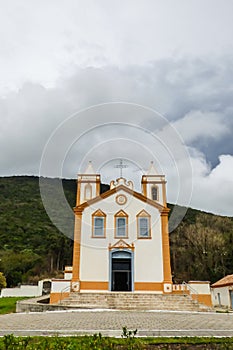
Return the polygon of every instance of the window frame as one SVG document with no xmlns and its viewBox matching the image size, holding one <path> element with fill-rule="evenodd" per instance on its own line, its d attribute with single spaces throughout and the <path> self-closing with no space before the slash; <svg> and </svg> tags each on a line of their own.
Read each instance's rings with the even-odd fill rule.
<svg viewBox="0 0 233 350">
<path fill-rule="evenodd" d="M 137 238 L 140 239 L 150 239 L 152 238 L 151 233 L 151 218 L 150 214 L 149 214 L 144 210 L 141 211 L 141 212 L 137 214 Z M 145 218 L 144 219 L 146 218 L 148 223 L 148 231 L 147 229 L 148 235 L 141 235 L 141 231 L 140 220 L 141 219 Z"/>
<path fill-rule="evenodd" d="M 100 210 L 95 211 L 92 215 L 92 238 L 106 238 L 106 214 L 99 209 Z M 96 229 L 95 223 L 95 219 L 99 219 L 97 218 L 102 218 L 103 220 L 103 235 L 96 235 L 95 232 L 95 227 Z"/>
<path fill-rule="evenodd" d="M 128 214 L 127 214 L 122 210 L 120 210 L 120 211 L 116 213 L 114 217 L 116 217 L 115 218 L 114 222 L 115 220 L 114 237 L 116 239 L 128 239 Z M 119 235 L 118 232 L 118 219 L 120 219 L 123 218 L 125 219 L 125 235 Z"/>
<path fill-rule="evenodd" d="M 159 190 L 158 186 L 154 185 L 151 187 L 151 199 L 155 201 L 158 201 L 159 199 Z M 156 199 L 153 198 L 153 190 L 156 189 Z"/>
</svg>

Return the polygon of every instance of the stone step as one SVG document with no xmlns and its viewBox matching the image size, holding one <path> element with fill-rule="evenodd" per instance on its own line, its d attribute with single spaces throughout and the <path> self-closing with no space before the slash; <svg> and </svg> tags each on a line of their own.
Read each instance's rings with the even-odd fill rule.
<svg viewBox="0 0 233 350">
<path fill-rule="evenodd" d="M 198 302 L 194 300 L 188 295 L 167 294 L 167 295 L 162 294 L 148 293 L 136 293 L 118 292 L 98 293 L 72 292 L 69 297 L 61 301 L 61 305 L 65 306 L 69 306 L 79 308 L 101 308 L 110 309 L 133 310 L 177 310 L 198 311 L 202 310 Z"/>
</svg>

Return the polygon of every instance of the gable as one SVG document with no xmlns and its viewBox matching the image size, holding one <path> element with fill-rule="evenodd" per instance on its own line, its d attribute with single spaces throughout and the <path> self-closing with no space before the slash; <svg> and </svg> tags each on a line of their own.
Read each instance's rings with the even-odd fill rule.
<svg viewBox="0 0 233 350">
<path fill-rule="evenodd" d="M 232 286 L 233 284 L 233 273 L 232 275 L 228 275 L 224 277 L 210 286 L 213 288 L 216 288 L 228 286 Z"/>
<path fill-rule="evenodd" d="M 127 187 L 120 185 L 121 186 L 116 187 L 105 192 L 101 194 L 101 195 L 81 204 L 82 205 L 77 206 L 74 208 L 74 212 L 78 211 L 82 211 L 86 208 L 103 200 L 107 198 L 113 197 L 113 200 L 115 200 L 115 194 L 118 192 L 122 191 L 128 194 L 142 202 L 142 204 L 146 204 L 156 208 L 157 209 L 161 212 L 165 209 L 165 207 L 158 203 L 146 197 L 140 193 L 137 192 L 132 190 Z M 170 210 L 167 207 L 166 210 Z"/>
<path fill-rule="evenodd" d="M 125 241 L 122 239 L 118 240 L 115 244 L 111 245 L 111 242 L 109 245 L 109 250 L 118 249 L 127 249 L 134 250 L 135 246 L 134 248 L 134 243 L 130 244 Z"/>
</svg>

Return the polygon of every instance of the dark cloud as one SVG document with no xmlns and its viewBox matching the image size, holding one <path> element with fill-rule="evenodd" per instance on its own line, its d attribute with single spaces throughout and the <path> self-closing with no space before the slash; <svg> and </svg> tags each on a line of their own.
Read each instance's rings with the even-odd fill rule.
<svg viewBox="0 0 233 350">
<path fill-rule="evenodd" d="M 214 60 L 188 59 L 160 60 L 141 66 L 132 66 L 121 68 L 114 66 L 107 66 L 100 68 L 80 68 L 73 66 L 73 75 L 59 80 L 54 88 L 46 88 L 38 84 L 28 83 L 16 92 L 11 93 L 0 100 L 1 125 L 0 138 L 0 146 L 1 150 L 0 163 L 1 175 L 30 174 L 38 174 L 41 155 L 44 147 L 52 132 L 68 117 L 79 110 L 97 104 L 122 101 L 123 102 L 139 104 L 154 109 L 165 116 L 177 129 L 185 141 L 186 145 L 196 150 L 195 158 L 199 160 L 207 172 L 212 170 L 207 168 L 211 164 L 214 169 L 219 163 L 219 156 L 226 154 L 233 155 L 232 135 L 233 131 L 233 102 L 232 98 L 233 84 L 233 61 L 228 57 L 220 57 Z M 153 119 L 144 117 L 139 123 L 152 131 L 158 127 Z M 74 170 L 74 164 L 66 163 L 67 167 Z M 136 115 L 127 116 L 132 122 Z M 95 135 L 99 143 L 99 135 Z M 221 165 L 226 161 L 223 157 Z M 69 158 L 74 160 L 74 156 Z M 67 169 L 67 174 L 71 174 Z"/>
</svg>

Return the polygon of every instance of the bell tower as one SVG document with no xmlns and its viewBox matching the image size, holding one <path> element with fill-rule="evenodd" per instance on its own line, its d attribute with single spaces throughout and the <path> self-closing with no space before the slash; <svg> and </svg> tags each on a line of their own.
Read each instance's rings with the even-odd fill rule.
<svg viewBox="0 0 233 350">
<path fill-rule="evenodd" d="M 88 165 L 84 173 L 82 174 L 78 174 L 77 187 L 77 196 L 76 205 L 78 205 L 83 203 L 87 201 L 100 195 L 100 175 L 95 173 L 93 166 L 91 161 L 89 161 Z"/>
<path fill-rule="evenodd" d="M 141 184 L 142 186 L 142 194 L 146 197 L 154 201 L 155 201 L 165 207 L 167 206 L 166 191 L 166 185 L 165 176 L 163 175 L 159 175 L 156 170 L 154 166 L 153 162 L 152 160 L 149 168 L 147 174 L 142 176 Z"/>
</svg>

